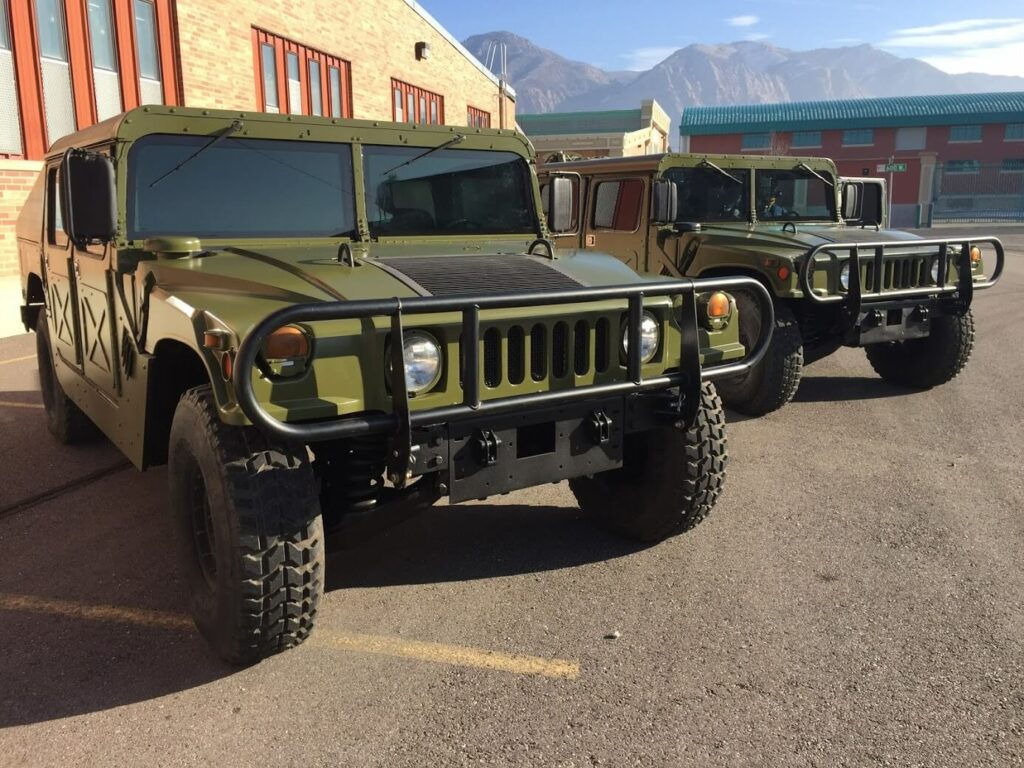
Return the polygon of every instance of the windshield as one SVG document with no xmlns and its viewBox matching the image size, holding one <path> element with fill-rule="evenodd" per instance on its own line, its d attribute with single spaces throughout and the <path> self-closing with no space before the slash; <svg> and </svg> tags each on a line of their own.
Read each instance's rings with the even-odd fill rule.
<svg viewBox="0 0 1024 768">
<path fill-rule="evenodd" d="M 834 220 L 835 200 L 834 187 L 808 170 L 796 169 L 792 170 L 755 170 L 756 198 L 756 210 L 758 219 L 764 221 Z M 818 173 L 830 182 L 835 183 L 832 175 L 826 172 Z"/>
<path fill-rule="evenodd" d="M 533 234 L 538 232 L 529 168 L 524 159 L 513 152 L 443 149 L 426 154 L 421 147 L 363 146 L 363 154 L 366 201 L 370 232 L 372 237 L 469 234 Z"/>
<path fill-rule="evenodd" d="M 735 170 L 728 171 L 735 179 L 709 167 L 681 168 L 669 168 L 664 174 L 664 178 L 676 184 L 678 195 L 677 222 L 746 221 L 749 217 L 749 173 L 745 170 Z"/>
<path fill-rule="evenodd" d="M 188 235 L 198 237 L 321 237 L 354 235 L 355 222 L 351 148 L 349 144 L 230 138 L 212 144 L 208 136 L 149 135 L 135 142 L 129 154 L 127 208 L 129 240 L 162 235 Z"/>
</svg>

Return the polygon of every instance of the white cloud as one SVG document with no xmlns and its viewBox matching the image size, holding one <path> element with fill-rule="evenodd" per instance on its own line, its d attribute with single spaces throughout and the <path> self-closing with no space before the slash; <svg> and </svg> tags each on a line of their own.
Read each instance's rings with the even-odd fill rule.
<svg viewBox="0 0 1024 768">
<path fill-rule="evenodd" d="M 757 24 L 760 20 L 758 16 L 754 15 L 740 15 L 726 19 L 726 21 L 730 26 L 737 27 L 749 27 Z"/>
<path fill-rule="evenodd" d="M 949 25 L 939 25 L 931 28 L 927 27 L 899 30 L 891 37 L 878 44 L 883 47 L 894 48 L 939 49 L 982 48 L 1024 41 L 1024 19 L 1004 19 L 1002 20 L 967 20 L 959 24 L 972 23 L 957 29 L 949 29 Z"/>
<path fill-rule="evenodd" d="M 1003 24 L 1019 22 L 1023 19 L 1011 18 L 1007 19 L 966 19 L 958 21 L 942 23 L 935 25 L 898 30 L 896 34 L 900 36 L 914 35 L 912 36 L 939 34 L 983 27 L 998 26 Z"/>
<path fill-rule="evenodd" d="M 1007 75 L 1024 77 L 1024 41 L 982 50 L 968 50 L 953 52 L 945 55 L 923 56 L 922 60 L 948 73 L 955 74 L 971 72 L 998 75 Z"/>
<path fill-rule="evenodd" d="M 755 42 L 765 40 L 771 37 L 771 35 L 767 33 L 748 33 L 743 36 L 743 40 Z"/>
<path fill-rule="evenodd" d="M 625 59 L 624 69 L 635 71 L 645 71 L 653 67 L 678 50 L 676 47 L 662 46 L 660 47 L 647 47 L 635 49 L 625 54 L 620 54 L 621 58 Z"/>
</svg>

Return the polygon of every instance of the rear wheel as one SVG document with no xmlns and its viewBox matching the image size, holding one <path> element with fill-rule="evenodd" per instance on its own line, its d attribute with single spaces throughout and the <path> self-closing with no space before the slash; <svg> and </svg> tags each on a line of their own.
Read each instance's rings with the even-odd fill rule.
<svg viewBox="0 0 1024 768">
<path fill-rule="evenodd" d="M 623 468 L 592 476 L 570 479 L 570 486 L 582 510 L 603 527 L 619 535 L 646 542 L 657 542 L 695 527 L 710 514 L 724 484 L 727 453 L 724 411 L 713 384 L 703 383 L 697 419 L 691 428 L 669 427 L 629 435 L 626 439 Z"/>
<path fill-rule="evenodd" d="M 718 384 L 718 389 L 726 406 L 745 415 L 760 416 L 781 408 L 793 398 L 798 388 L 803 366 L 803 344 L 799 326 L 790 308 L 783 302 L 775 302 L 775 330 L 765 356 L 747 373 L 721 380 Z M 755 345 L 762 327 L 762 315 L 759 304 L 750 293 L 736 290 L 735 295 L 739 316 L 739 333 L 741 341 L 749 351 Z"/>
<path fill-rule="evenodd" d="M 323 587 L 324 569 L 323 533 L 317 489 L 304 445 L 273 445 L 261 432 L 251 427 L 231 427 L 220 422 L 209 385 L 187 391 L 178 403 L 171 430 L 168 469 L 171 504 L 190 593 L 190 608 L 199 631 L 225 660 L 245 665 L 301 643 L 312 630 Z"/>
<path fill-rule="evenodd" d="M 96 439 L 99 435 L 99 431 L 93 423 L 67 395 L 58 380 L 54 363 L 46 315 L 40 315 L 36 324 L 36 338 L 37 360 L 41 391 L 46 417 L 48 431 L 63 444 L 80 444 Z"/>
<path fill-rule="evenodd" d="M 945 383 L 956 377 L 966 365 L 972 351 L 974 342 L 974 324 L 972 312 L 968 310 L 964 315 L 936 317 L 932 319 L 930 333 L 927 337 L 899 342 L 876 344 L 865 347 L 867 358 L 874 369 L 884 380 L 897 385 L 914 388 L 931 388 Z"/>
</svg>

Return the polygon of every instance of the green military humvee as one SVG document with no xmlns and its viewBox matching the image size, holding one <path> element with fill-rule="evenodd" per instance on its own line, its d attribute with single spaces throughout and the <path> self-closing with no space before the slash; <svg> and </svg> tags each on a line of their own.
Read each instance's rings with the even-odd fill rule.
<svg viewBox="0 0 1024 768">
<path fill-rule="evenodd" d="M 298 643 L 310 632 L 323 586 L 323 523 L 390 504 L 474 499 L 568 478 L 582 508 L 614 531 L 648 541 L 691 528 L 709 512 L 721 489 L 726 461 L 723 413 L 711 379 L 747 370 L 766 349 L 769 332 L 747 350 L 739 342 L 734 300 L 722 290 L 742 288 L 761 298 L 764 315 L 772 315 L 770 296 L 751 279 L 671 280 L 640 277 L 611 256 L 555 250 L 543 221 L 565 222 L 570 204 L 567 182 L 552 185 L 549 210 L 542 211 L 529 143 L 515 132 L 145 106 L 56 142 L 18 224 L 26 328 L 37 333 L 40 379 L 49 430 L 62 442 L 77 442 L 101 430 L 140 468 L 165 463 L 196 624 L 225 659 L 245 663 Z"/>
<path fill-rule="evenodd" d="M 974 329 L 970 307 L 974 290 L 993 286 L 1002 271 L 1003 248 L 995 237 L 924 239 L 902 231 L 880 230 L 885 218 L 884 186 L 863 178 L 840 181 L 833 162 L 818 158 L 676 154 L 544 164 L 540 170 L 542 190 L 551 178 L 569 179 L 573 189 L 574 211 L 568 230 L 556 233 L 556 242 L 612 253 L 639 271 L 678 277 L 745 275 L 758 279 L 775 297 L 775 330 L 769 352 L 751 372 L 719 382 L 718 389 L 727 406 L 757 416 L 781 407 L 795 395 L 803 366 L 835 351 L 840 345 L 863 346 L 874 369 L 888 381 L 910 387 L 932 387 L 952 379 L 965 366 L 973 345 Z M 764 321 L 750 297 L 738 291 L 741 340 L 755 338 Z M 982 249 L 994 251 L 996 262 L 992 276 L 985 278 Z"/>
</svg>

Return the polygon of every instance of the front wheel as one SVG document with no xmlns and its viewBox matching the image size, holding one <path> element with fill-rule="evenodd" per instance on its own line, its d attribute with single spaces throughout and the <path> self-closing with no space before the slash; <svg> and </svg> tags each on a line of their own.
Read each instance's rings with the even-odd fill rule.
<svg viewBox="0 0 1024 768">
<path fill-rule="evenodd" d="M 779 409 L 793 398 L 798 388 L 803 368 L 803 343 L 800 328 L 789 306 L 783 302 L 776 302 L 774 332 L 765 356 L 748 372 L 719 381 L 718 389 L 726 406 L 741 413 L 752 416 L 760 416 Z M 735 295 L 739 316 L 739 333 L 741 341 L 749 352 L 757 342 L 762 325 L 761 307 L 751 294 L 736 290 Z"/>
<path fill-rule="evenodd" d="M 324 574 L 323 530 L 316 485 L 304 445 L 272 445 L 262 433 L 251 427 L 233 427 L 221 423 L 209 385 L 187 391 L 178 403 L 171 428 L 168 468 L 171 504 L 190 593 L 190 607 L 197 628 L 226 662 L 247 664 L 301 643 L 311 632 L 322 593 Z"/>
<path fill-rule="evenodd" d="M 935 317 L 932 321 L 930 333 L 927 337 L 899 342 L 892 342 L 869 345 L 865 349 L 868 360 L 876 372 L 886 381 L 901 386 L 915 388 L 931 388 L 945 383 L 956 377 L 966 365 L 972 351 L 974 342 L 974 324 L 972 312 L 968 310 L 964 315 Z"/>
<path fill-rule="evenodd" d="M 724 412 L 713 383 L 703 383 L 701 391 L 701 400 L 695 424 L 687 430 L 676 426 L 627 435 L 625 445 L 624 463 L 620 469 L 570 480 L 570 486 L 582 510 L 603 527 L 625 537 L 646 542 L 657 542 L 695 527 L 709 515 L 721 491 L 725 477 L 727 450 Z"/>
</svg>

